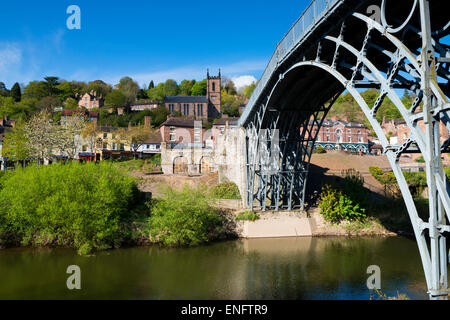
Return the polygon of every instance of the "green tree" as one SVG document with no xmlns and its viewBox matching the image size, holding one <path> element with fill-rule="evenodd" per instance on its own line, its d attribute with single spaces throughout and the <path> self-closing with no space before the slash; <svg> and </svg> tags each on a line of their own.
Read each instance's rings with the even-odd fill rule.
<svg viewBox="0 0 450 320">
<path fill-rule="evenodd" d="M 45 77 L 44 80 L 46 81 L 47 91 L 49 96 L 53 96 L 58 94 L 59 92 L 58 88 L 56 87 L 60 84 L 59 79 L 58 77 L 50 76 L 49 77 Z"/>
<path fill-rule="evenodd" d="M 195 80 L 184 80 L 180 83 L 179 90 L 179 95 L 186 96 L 190 96 L 192 91 L 192 87 L 194 86 L 195 82 Z"/>
<path fill-rule="evenodd" d="M 84 89 L 82 93 L 90 93 L 91 91 L 95 91 L 98 97 L 102 96 L 101 97 L 105 98 L 109 92 L 110 93 L 112 90 L 112 86 L 108 84 L 107 84 L 101 80 L 94 80 L 96 81 L 89 82 L 87 86 Z"/>
<path fill-rule="evenodd" d="M 153 101 L 161 101 L 164 99 L 165 95 L 165 84 L 163 83 L 161 83 L 156 86 L 156 87 L 149 90 L 148 93 L 149 99 L 151 99 Z"/>
<path fill-rule="evenodd" d="M 224 90 L 228 93 L 226 94 L 235 95 L 237 94 L 237 91 L 235 85 L 233 81 L 229 80 L 226 84 L 225 83 Z"/>
<path fill-rule="evenodd" d="M 13 98 L 15 102 L 19 102 L 21 99 L 22 93 L 21 95 L 21 90 L 20 85 L 16 82 L 11 89 L 10 94 L 12 98 Z"/>
<path fill-rule="evenodd" d="M 178 95 L 179 89 L 178 85 L 176 81 L 171 79 L 169 79 L 165 82 L 164 86 L 165 90 L 165 96 L 174 96 Z"/>
<path fill-rule="evenodd" d="M 154 88 L 155 86 L 153 80 L 151 80 L 149 85 L 148 90 L 150 90 Z"/>
<path fill-rule="evenodd" d="M 139 92 L 139 86 L 132 78 L 128 77 L 123 77 L 120 81 L 118 86 L 120 91 L 125 95 L 126 99 L 125 104 L 128 106 L 135 103 Z"/>
<path fill-rule="evenodd" d="M 125 95 L 122 91 L 118 90 L 114 90 L 108 94 L 105 99 L 105 105 L 109 107 L 112 107 L 117 108 L 122 107 L 127 103 L 127 99 Z"/>
<path fill-rule="evenodd" d="M 64 109 L 68 109 L 70 110 L 74 109 L 78 109 L 78 103 L 76 99 L 70 97 L 68 98 L 67 98 L 64 104 Z"/>
<path fill-rule="evenodd" d="M 192 96 L 205 96 L 207 92 L 207 81 L 205 78 L 205 80 L 198 82 L 195 83 L 192 88 L 191 93 Z"/>
<path fill-rule="evenodd" d="M 60 101 L 57 97 L 52 96 L 48 96 L 39 100 L 36 104 L 36 108 L 39 110 L 46 110 L 50 112 L 51 112 L 56 108 L 61 106 L 61 102 Z"/>
<path fill-rule="evenodd" d="M 6 87 L 6 85 L 2 82 L 0 82 L 0 96 L 6 97 L 9 96 L 9 91 Z"/>
<path fill-rule="evenodd" d="M 252 84 L 245 86 L 243 90 L 243 93 L 246 98 L 250 99 L 251 95 L 252 95 L 254 90 L 256 87 L 256 83 L 252 83 Z"/>
<path fill-rule="evenodd" d="M 49 95 L 48 92 L 47 84 L 45 82 L 41 81 L 31 81 L 25 88 L 23 93 L 22 98 L 39 100 Z"/>
<path fill-rule="evenodd" d="M 2 153 L 4 157 L 17 160 L 23 160 L 29 158 L 29 151 L 27 146 L 28 142 L 27 134 L 25 128 L 25 123 L 19 120 L 13 128 L 5 133 Z"/>
</svg>

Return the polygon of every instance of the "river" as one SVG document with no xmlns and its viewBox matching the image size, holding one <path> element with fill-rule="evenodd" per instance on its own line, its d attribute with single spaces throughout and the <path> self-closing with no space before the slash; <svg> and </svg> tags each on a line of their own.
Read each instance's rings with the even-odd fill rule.
<svg viewBox="0 0 450 320">
<path fill-rule="evenodd" d="M 381 290 L 389 296 L 396 296 L 397 292 L 405 294 L 412 299 L 427 299 L 424 275 L 415 241 L 403 237 L 387 238 L 361 237 L 355 238 L 327 238 L 297 238 L 240 240 L 224 242 L 193 248 L 169 249 L 154 247 L 137 247 L 101 252 L 89 257 L 79 256 L 71 249 L 35 249 L 23 248 L 0 250 L 0 299 L 237 299 L 371 299 L 366 285 L 368 265 L 378 265 L 381 269 Z M 81 269 L 81 290 L 69 291 L 66 286 L 67 277 L 66 270 L 69 265 L 78 265 Z"/>
</svg>

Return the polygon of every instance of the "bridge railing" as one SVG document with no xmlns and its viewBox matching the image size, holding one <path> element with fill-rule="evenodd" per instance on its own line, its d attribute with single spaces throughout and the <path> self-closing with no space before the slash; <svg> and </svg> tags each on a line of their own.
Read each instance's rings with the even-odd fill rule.
<svg viewBox="0 0 450 320">
<path fill-rule="evenodd" d="M 343 0 L 313 0 L 311 4 L 310 4 L 300 17 L 293 25 L 277 46 L 271 58 L 250 99 L 244 112 L 244 114 L 239 123 L 242 125 L 249 113 L 251 109 L 258 99 L 260 95 L 266 86 L 277 66 L 279 62 L 283 60 L 303 37 L 307 33 L 308 33 L 330 8 L 336 3 Z"/>
</svg>

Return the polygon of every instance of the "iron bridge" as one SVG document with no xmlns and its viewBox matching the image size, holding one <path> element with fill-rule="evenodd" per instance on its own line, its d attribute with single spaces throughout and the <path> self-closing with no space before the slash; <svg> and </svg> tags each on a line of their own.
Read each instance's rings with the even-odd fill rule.
<svg viewBox="0 0 450 320">
<path fill-rule="evenodd" d="M 239 122 L 245 130 L 246 170 L 246 205 L 250 208 L 278 210 L 302 207 L 305 200 L 305 190 L 312 151 L 317 137 L 310 123 L 320 127 L 338 97 L 345 91 L 351 94 L 361 108 L 379 139 L 399 184 L 415 233 L 431 298 L 448 298 L 447 266 L 449 261 L 445 233 L 449 232 L 450 206 L 449 190 L 440 154 L 448 151 L 449 141 L 441 141 L 440 123 L 450 129 L 449 78 L 450 53 L 448 37 L 450 28 L 447 1 L 431 0 L 366 0 L 314 0 L 278 44 Z M 421 220 L 399 163 L 400 155 L 412 152 L 420 152 L 425 160 L 429 197 L 429 216 L 427 221 Z M 391 145 L 376 118 L 384 99 L 390 99 L 402 116 L 410 130 L 409 140 L 402 145 Z M 359 92 L 366 88 L 378 89 L 378 97 L 374 103 L 365 100 Z M 411 108 L 406 108 L 399 95 L 405 90 L 416 97 Z"/>
</svg>

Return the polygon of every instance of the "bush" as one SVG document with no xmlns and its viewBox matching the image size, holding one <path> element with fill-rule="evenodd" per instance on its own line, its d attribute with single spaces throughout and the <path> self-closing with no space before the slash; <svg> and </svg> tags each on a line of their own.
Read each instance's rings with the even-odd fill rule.
<svg viewBox="0 0 450 320">
<path fill-rule="evenodd" d="M 367 217 L 365 214 L 368 201 L 368 194 L 367 189 L 364 188 L 364 179 L 360 173 L 353 169 L 351 169 L 342 171 L 344 178 L 337 186 L 325 185 L 322 189 L 319 206 L 321 213 L 327 221 L 334 222 L 339 222 L 343 220 L 361 220 Z"/>
<path fill-rule="evenodd" d="M 84 253 L 94 250 L 111 248 L 118 244 L 120 236 L 120 224 L 126 217 L 129 211 L 138 199 L 138 191 L 134 179 L 123 174 L 111 165 L 104 163 L 98 165 L 91 163 L 85 165 L 73 164 L 68 165 L 56 164 L 50 166 L 19 168 L 7 176 L 0 191 L 0 242 L 8 244 L 34 245 L 46 245 L 71 246 Z"/>
<path fill-rule="evenodd" d="M 210 206 L 207 197 L 198 189 L 193 189 L 185 185 L 181 191 L 168 188 L 164 199 L 158 200 L 151 210 L 151 216 L 148 222 L 147 231 L 151 238 L 152 242 L 170 246 L 191 246 L 201 244 L 209 241 L 211 236 L 221 225 L 221 220 L 214 208 Z"/>
<path fill-rule="evenodd" d="M 210 196 L 213 198 L 218 199 L 241 199 L 241 197 L 240 192 L 238 187 L 235 183 L 231 182 L 224 182 L 211 188 L 210 192 Z"/>
<path fill-rule="evenodd" d="M 319 205 L 321 213 L 326 220 L 332 222 L 339 222 L 343 220 L 360 220 L 366 218 L 365 212 L 366 210 L 365 208 L 361 208 L 359 204 L 355 203 L 350 197 L 342 192 L 342 191 L 335 188 L 330 185 L 325 185 L 322 189 L 321 195 L 321 199 Z"/>
<path fill-rule="evenodd" d="M 324 154 L 326 153 L 326 149 L 321 146 L 319 146 L 315 149 L 315 153 L 320 154 Z"/>
<path fill-rule="evenodd" d="M 239 220 L 248 221 L 255 221 L 261 218 L 260 217 L 257 213 L 245 211 L 236 216 L 235 219 L 239 221 Z"/>
<path fill-rule="evenodd" d="M 420 163 L 425 163 L 424 157 L 422 156 L 420 157 L 416 159 L 415 158 L 415 162 Z"/>
</svg>

